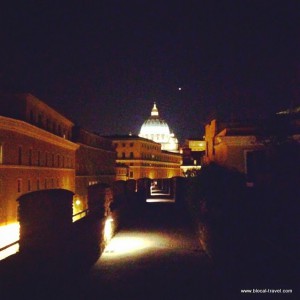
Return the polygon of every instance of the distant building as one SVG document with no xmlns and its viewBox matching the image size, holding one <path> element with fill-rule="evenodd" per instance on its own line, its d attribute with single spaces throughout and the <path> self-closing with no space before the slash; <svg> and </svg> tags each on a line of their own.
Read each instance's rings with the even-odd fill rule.
<svg viewBox="0 0 300 300">
<path fill-rule="evenodd" d="M 181 148 L 182 158 L 182 167 L 181 165 L 182 173 L 187 177 L 196 175 L 198 170 L 200 170 L 203 163 L 203 157 L 205 156 L 206 144 L 204 140 L 198 139 L 187 139 Z"/>
<path fill-rule="evenodd" d="M 161 149 L 164 150 L 174 152 L 179 152 L 178 147 L 178 141 L 175 135 L 171 132 L 169 127 L 165 120 L 161 119 L 158 111 L 155 101 L 150 116 L 142 125 L 139 136 L 143 138 L 148 139 L 161 144 Z"/>
<path fill-rule="evenodd" d="M 120 180 L 127 181 L 129 178 L 129 166 L 128 166 L 125 164 L 120 163 L 116 163 L 116 180 Z"/>
<path fill-rule="evenodd" d="M 113 142 L 117 155 L 116 160 L 118 164 L 117 170 L 121 167 L 124 172 L 124 166 L 128 166 L 128 179 L 137 179 L 146 177 L 151 179 L 164 178 L 169 178 L 181 175 L 180 165 L 181 165 L 181 154 L 161 150 L 161 144 L 155 142 L 151 140 L 132 135 L 118 135 L 109 137 Z M 122 176 L 118 176 L 118 170 L 117 173 L 117 179 L 121 179 L 125 177 L 123 172 Z"/>
<path fill-rule="evenodd" d="M 296 108 L 282 111 L 263 120 L 241 121 L 222 121 L 214 119 L 205 126 L 205 134 L 206 150 L 204 160 L 206 164 L 213 162 L 239 172 L 245 175 L 249 186 L 256 183 L 263 184 L 270 181 L 275 172 L 281 171 L 289 165 L 292 166 L 298 162 L 298 152 L 300 141 L 300 110 L 297 106 Z"/>
<path fill-rule="evenodd" d="M 76 187 L 75 191 L 76 195 L 76 210 L 80 211 L 87 208 L 87 187 L 94 184 L 101 183 L 105 183 L 111 185 L 116 178 L 115 169 L 116 154 L 113 148 L 111 140 L 102 137 L 94 133 L 88 131 L 80 127 L 77 126 L 73 128 L 73 140 L 79 147 L 76 152 Z"/>
<path fill-rule="evenodd" d="M 265 146 L 262 141 L 257 138 L 260 129 L 252 123 L 246 122 L 219 122 L 215 119 L 205 126 L 205 133 L 206 151 L 204 159 L 205 163 L 209 163 L 213 162 L 244 174 L 247 176 L 247 180 L 251 185 L 255 180 L 256 175 L 260 173 L 265 163 L 266 159 Z"/>
</svg>

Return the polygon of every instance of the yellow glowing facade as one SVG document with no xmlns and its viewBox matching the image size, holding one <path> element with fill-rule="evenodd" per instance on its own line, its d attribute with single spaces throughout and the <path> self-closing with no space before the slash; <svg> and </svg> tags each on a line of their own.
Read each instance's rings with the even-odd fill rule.
<svg viewBox="0 0 300 300">
<path fill-rule="evenodd" d="M 265 151 L 265 146 L 256 136 L 256 132 L 254 126 L 246 126 L 241 123 L 220 123 L 215 119 L 205 126 L 205 132 L 206 150 L 205 161 L 208 165 L 211 162 L 233 169 L 245 174 L 248 174 L 248 161 L 247 157 L 252 154 L 259 154 Z"/>
<path fill-rule="evenodd" d="M 26 193 L 42 189 L 63 188 L 71 191 L 75 191 L 75 152 L 78 146 L 70 141 L 61 137 L 55 135 L 42 129 L 20 120 L 0 116 L 0 146 L 1 158 L 0 167 L 0 225 L 7 225 L 11 223 L 17 222 L 17 199 L 22 195 Z"/>
<path fill-rule="evenodd" d="M 206 149 L 206 142 L 204 140 L 192 139 L 188 139 L 186 142 L 186 146 L 191 149 L 192 152 L 196 152 L 205 151 Z"/>
<path fill-rule="evenodd" d="M 161 146 L 160 144 L 147 139 L 136 136 L 129 135 L 127 136 L 111 136 L 116 151 L 117 157 L 116 161 L 123 166 L 126 165 L 128 168 L 128 179 L 151 178 L 151 179 L 164 178 L 170 178 L 176 176 L 181 176 L 180 166 L 182 160 L 180 154 L 161 150 Z M 118 175 L 118 171 L 116 180 L 119 180 Z"/>
</svg>

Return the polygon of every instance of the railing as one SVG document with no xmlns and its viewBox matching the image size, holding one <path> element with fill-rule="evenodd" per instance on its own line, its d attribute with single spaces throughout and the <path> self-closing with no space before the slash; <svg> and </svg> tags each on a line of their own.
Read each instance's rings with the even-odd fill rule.
<svg viewBox="0 0 300 300">
<path fill-rule="evenodd" d="M 18 252 L 19 248 L 19 240 L 18 240 L 14 242 L 4 246 L 5 247 L 0 248 L 0 261 L 11 255 L 12 255 Z"/>
<path fill-rule="evenodd" d="M 87 209 L 82 211 L 81 211 L 73 215 L 72 218 L 73 222 L 74 222 L 86 216 L 87 216 L 88 212 L 89 214 L 89 209 Z"/>
<path fill-rule="evenodd" d="M 6 258 L 7 257 L 12 255 L 18 252 L 19 248 L 19 240 L 17 240 L 0 248 L 0 261 Z M 87 209 L 82 211 L 81 211 L 73 215 L 72 218 L 73 222 L 74 222 L 86 216 L 89 212 L 89 210 Z"/>
</svg>

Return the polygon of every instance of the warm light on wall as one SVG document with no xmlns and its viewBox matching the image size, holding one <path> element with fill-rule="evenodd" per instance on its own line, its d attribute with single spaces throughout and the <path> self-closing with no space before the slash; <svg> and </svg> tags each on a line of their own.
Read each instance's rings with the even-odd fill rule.
<svg viewBox="0 0 300 300">
<path fill-rule="evenodd" d="M 74 222 L 80 219 L 86 215 L 86 213 L 83 209 L 83 202 L 79 197 L 77 194 L 73 199 L 73 222 Z"/>
<path fill-rule="evenodd" d="M 113 219 L 110 217 L 108 217 L 105 222 L 104 231 L 104 236 L 105 242 L 109 242 L 111 239 L 113 235 L 114 228 L 113 227 Z"/>
<path fill-rule="evenodd" d="M 0 228 L 0 248 L 2 248 L 6 246 L 19 240 L 20 236 L 20 227 L 19 223 L 13 223 L 8 225 L 2 226 Z M 0 260 L 1 260 L 19 251 L 19 243 L 0 252 Z"/>
</svg>

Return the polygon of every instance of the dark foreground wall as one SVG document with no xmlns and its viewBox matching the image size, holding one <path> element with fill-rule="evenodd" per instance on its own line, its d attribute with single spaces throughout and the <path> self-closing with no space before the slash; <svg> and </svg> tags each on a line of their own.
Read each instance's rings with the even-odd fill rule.
<svg viewBox="0 0 300 300">
<path fill-rule="evenodd" d="M 86 217 L 72 223 L 72 207 L 73 193 L 65 190 L 45 190 L 27 194 L 19 198 L 19 216 L 21 228 L 20 251 L 0 262 L 0 279 L 9 282 L 16 282 L 15 278 L 22 280 L 45 276 L 45 279 L 54 276 L 62 277 L 86 270 L 94 264 L 100 256 L 109 240 L 119 228 L 123 213 L 130 208 L 130 200 L 127 195 L 133 195 L 135 189 L 127 190 L 125 182 L 116 182 L 113 187 L 101 184 L 90 187 L 89 192 L 90 202 L 90 209 Z M 131 182 L 131 187 L 135 186 L 135 182 Z M 109 227 L 105 226 L 108 222 Z"/>
</svg>

